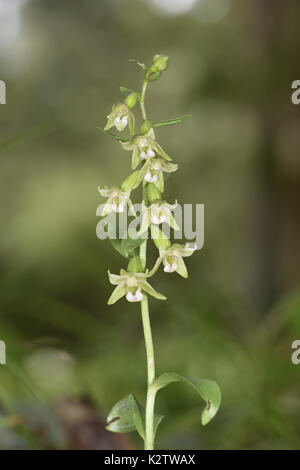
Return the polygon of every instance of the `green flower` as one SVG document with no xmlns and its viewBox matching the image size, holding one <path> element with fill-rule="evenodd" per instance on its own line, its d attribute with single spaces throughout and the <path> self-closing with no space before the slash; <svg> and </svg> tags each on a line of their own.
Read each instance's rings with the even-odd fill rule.
<svg viewBox="0 0 300 470">
<path fill-rule="evenodd" d="M 147 182 L 152 183 L 157 187 L 160 192 L 164 192 L 164 181 L 163 172 L 168 172 L 166 173 L 174 172 L 178 169 L 178 165 L 168 162 L 164 158 L 160 157 L 155 157 L 157 158 L 152 158 L 146 161 L 140 171 L 138 182 L 140 182 L 143 180 Z"/>
<path fill-rule="evenodd" d="M 192 255 L 196 248 L 191 247 L 187 244 L 183 245 L 179 244 L 173 244 L 167 249 L 159 248 L 160 258 L 163 262 L 165 272 L 170 273 L 176 272 L 182 276 L 182 277 L 187 278 L 188 276 L 187 270 L 184 262 L 182 257 L 187 257 Z"/>
<path fill-rule="evenodd" d="M 164 151 L 161 146 L 157 143 L 155 139 L 155 135 L 153 129 L 149 129 L 151 130 L 145 135 L 141 134 L 134 136 L 130 141 L 124 142 L 120 142 L 123 148 L 128 151 L 133 151 L 132 156 L 132 169 L 136 168 L 142 160 L 146 160 L 154 157 L 158 155 L 169 161 L 172 159 Z"/>
<path fill-rule="evenodd" d="M 126 299 L 130 302 L 140 302 L 143 298 L 143 292 L 152 296 L 160 300 L 165 300 L 166 297 L 154 290 L 151 286 L 146 280 L 150 276 L 148 272 L 144 273 L 132 273 L 121 269 L 120 275 L 116 275 L 109 272 L 109 279 L 112 285 L 116 285 L 117 286 L 110 297 L 108 301 L 109 305 L 113 304 L 126 295 Z"/>
<path fill-rule="evenodd" d="M 127 105 L 123 103 L 116 104 L 118 105 L 113 105 L 111 113 L 107 116 L 108 120 L 106 125 L 104 129 L 106 131 L 114 127 L 119 131 L 124 131 L 129 124 L 130 134 L 134 134 L 135 125 L 135 121 L 133 113 Z"/>
<path fill-rule="evenodd" d="M 177 200 L 173 206 L 165 201 L 157 200 L 148 207 L 145 206 L 144 202 L 142 202 L 142 220 L 140 229 L 138 234 L 141 234 L 145 232 L 151 224 L 158 225 L 166 222 L 169 226 L 175 230 L 178 230 L 179 228 L 171 212 L 177 207 Z"/>
<path fill-rule="evenodd" d="M 117 187 L 108 188 L 106 187 L 102 189 L 99 186 L 98 190 L 101 196 L 108 199 L 102 210 L 101 216 L 107 216 L 110 212 L 120 213 L 124 212 L 127 205 L 128 205 L 131 215 L 136 216 L 132 203 L 130 199 L 130 195 L 131 191 L 130 190 L 124 191 Z"/>
</svg>

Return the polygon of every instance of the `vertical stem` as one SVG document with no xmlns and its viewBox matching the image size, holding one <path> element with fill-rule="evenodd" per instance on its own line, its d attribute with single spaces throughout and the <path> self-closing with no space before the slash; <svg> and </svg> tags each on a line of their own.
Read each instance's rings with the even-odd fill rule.
<svg viewBox="0 0 300 470">
<path fill-rule="evenodd" d="M 146 120 L 147 118 L 145 107 L 145 103 L 144 105 L 145 100 L 145 96 L 147 88 L 148 82 L 144 79 L 141 96 L 140 101 L 140 105 L 143 119 Z"/>
<path fill-rule="evenodd" d="M 154 352 L 148 303 L 148 297 L 144 292 L 141 304 L 141 310 L 143 327 L 145 342 L 147 361 L 147 397 L 146 402 L 145 425 L 145 433 L 144 450 L 153 450 L 154 446 L 154 416 L 155 392 L 150 388 L 155 378 L 155 369 Z M 144 79 L 140 101 L 140 104 L 143 120 L 147 120 L 147 116 L 145 108 L 145 98 L 148 82 Z M 144 271 L 146 267 L 147 238 L 140 247 L 140 257 L 143 269 Z M 147 186 L 145 183 L 143 186 L 143 200 L 147 206 L 148 205 Z"/>
<path fill-rule="evenodd" d="M 141 304 L 142 321 L 145 341 L 147 361 L 147 385 L 148 383 L 147 392 L 146 408 L 145 421 L 145 439 L 144 446 L 145 450 L 152 450 L 154 446 L 154 425 L 153 427 L 154 415 L 155 393 L 151 388 L 151 385 L 155 378 L 155 369 L 154 352 L 150 319 L 149 315 L 148 298 L 144 292 Z M 146 260 L 147 238 L 140 247 L 140 257 L 143 269 L 144 271 L 146 267 Z M 147 202 L 147 186 L 144 184 L 143 193 L 143 200 Z"/>
<path fill-rule="evenodd" d="M 145 341 L 146 348 L 147 362 L 148 387 L 147 390 L 146 411 L 145 416 L 145 435 L 144 450 L 153 450 L 154 446 L 154 415 L 155 395 L 155 391 L 151 390 L 151 385 L 155 378 L 155 369 L 154 354 L 152 337 L 148 305 L 148 299 L 145 293 L 141 304 L 142 318 Z"/>
</svg>

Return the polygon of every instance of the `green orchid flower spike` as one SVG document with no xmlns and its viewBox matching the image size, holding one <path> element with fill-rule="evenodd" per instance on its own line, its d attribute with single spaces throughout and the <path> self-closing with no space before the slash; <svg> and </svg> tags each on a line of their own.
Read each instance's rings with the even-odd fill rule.
<svg viewBox="0 0 300 470">
<path fill-rule="evenodd" d="M 130 195 L 131 191 L 130 190 L 124 191 L 120 188 L 116 187 L 108 188 L 106 187 L 102 189 L 99 186 L 98 190 L 101 196 L 108 199 L 102 210 L 101 216 L 106 216 L 112 212 L 119 213 L 124 212 L 128 204 L 131 215 L 136 216 L 132 203 L 130 199 Z"/>
<path fill-rule="evenodd" d="M 156 142 L 155 137 L 155 133 L 152 127 L 146 134 L 141 134 L 134 136 L 130 141 L 120 142 L 123 148 L 128 151 L 132 151 L 132 169 L 136 169 L 137 166 L 144 160 L 152 158 L 156 156 L 160 156 L 166 160 L 171 161 L 171 157 L 167 155 L 160 145 Z"/>
<path fill-rule="evenodd" d="M 135 128 L 135 120 L 134 115 L 129 106 L 123 103 L 116 104 L 118 105 L 113 105 L 111 113 L 107 117 L 108 120 L 104 130 L 107 131 L 114 127 L 121 132 L 125 130 L 129 126 L 130 131 L 133 136 Z"/>
<path fill-rule="evenodd" d="M 108 300 L 108 305 L 112 305 L 124 297 L 128 302 L 140 304 L 147 360 L 147 394 L 145 408 L 140 404 L 132 393 L 118 401 L 112 408 L 107 417 L 107 430 L 121 433 L 137 431 L 144 442 L 144 449 L 150 450 L 154 449 L 155 435 L 164 416 L 155 413 L 155 402 L 157 393 L 167 385 L 180 381 L 192 386 L 199 395 L 204 405 L 199 421 L 203 426 L 208 424 L 217 413 L 221 402 L 221 394 L 218 384 L 213 380 L 196 377 L 186 377 L 173 372 L 156 376 L 154 352 L 149 311 L 149 297 L 153 298 L 157 301 L 167 299 L 164 295 L 156 291 L 149 282 L 163 264 L 163 272 L 170 273 L 176 272 L 185 279 L 189 275 L 183 258 L 193 255 L 196 248 L 186 243 L 172 243 L 169 235 L 163 232 L 166 223 L 170 232 L 179 228 L 173 214 L 178 204 L 169 204 L 162 195 L 165 190 L 166 176 L 177 171 L 178 167 L 157 141 L 154 129 L 179 123 L 186 119 L 187 115 L 171 119 L 153 122 L 148 118 L 145 105 L 146 92 L 149 85 L 162 77 L 169 64 L 169 57 L 156 53 L 149 68 L 144 63 L 132 60 L 144 72 L 141 93 L 121 86 L 120 91 L 125 97 L 123 101 L 113 106 L 104 130 L 100 129 L 119 143 L 124 150 L 132 152 L 132 170 L 119 186 L 98 188 L 101 196 L 107 199 L 100 214 L 104 217 L 113 212 L 119 214 L 126 212 L 136 217 L 131 198 L 131 193 L 142 186 L 142 195 L 140 209 L 140 218 L 132 221 L 137 228 L 133 234 L 132 226 L 125 230 L 125 236 L 120 239 L 111 239 L 112 246 L 128 261 L 127 269 L 121 269 L 119 275 L 108 272 L 110 283 L 115 287 Z M 148 238 L 152 239 L 157 261 L 151 269 L 147 269 Z M 135 116 L 132 110 L 138 102 L 142 120 L 139 132 L 135 130 Z M 129 128 L 130 136 L 122 138 L 109 130 L 113 127 L 121 132 Z"/>
</svg>

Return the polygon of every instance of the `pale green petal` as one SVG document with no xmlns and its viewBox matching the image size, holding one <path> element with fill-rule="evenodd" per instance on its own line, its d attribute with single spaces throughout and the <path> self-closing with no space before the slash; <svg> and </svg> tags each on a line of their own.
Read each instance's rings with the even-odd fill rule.
<svg viewBox="0 0 300 470">
<path fill-rule="evenodd" d="M 128 142 L 120 142 L 123 149 L 127 150 L 128 151 L 132 150 L 135 146 L 131 141 L 126 141 Z"/>
<path fill-rule="evenodd" d="M 121 298 L 126 295 L 127 290 L 124 282 L 123 282 L 117 286 L 114 290 L 107 303 L 109 304 L 107 305 L 111 305 L 115 303 Z"/>
<path fill-rule="evenodd" d="M 163 171 L 168 172 L 173 172 L 177 171 L 178 167 L 178 164 L 174 164 L 174 163 L 167 162 L 163 160 L 161 164 L 162 164 Z"/>
<path fill-rule="evenodd" d="M 182 245 L 178 244 L 174 244 L 171 248 L 172 250 L 176 250 L 176 251 L 180 256 L 184 257 L 188 257 L 192 255 L 195 252 L 196 248 L 190 248 L 189 249 L 188 244 Z"/>
<path fill-rule="evenodd" d="M 172 160 L 170 156 L 167 155 L 159 144 L 155 141 L 149 139 L 149 143 L 152 149 L 158 154 L 165 159 L 169 161 L 171 161 Z"/>
<path fill-rule="evenodd" d="M 165 209 L 165 211 L 167 218 L 167 222 L 169 226 L 175 230 L 179 230 L 179 228 L 171 212 L 168 210 L 166 211 Z"/>
<path fill-rule="evenodd" d="M 157 174 L 157 181 L 154 183 L 160 192 L 163 193 L 164 189 L 164 179 L 162 170 L 159 170 Z"/>
<path fill-rule="evenodd" d="M 131 135 L 134 135 L 135 129 L 135 120 L 134 115 L 131 111 L 129 114 L 129 127 Z"/>
<path fill-rule="evenodd" d="M 109 279 L 111 284 L 113 285 L 117 285 L 124 281 L 126 279 L 125 276 L 116 275 L 109 272 L 108 270 Z"/>
<path fill-rule="evenodd" d="M 154 290 L 150 284 L 146 281 L 145 280 L 141 280 L 140 279 L 139 284 L 146 293 L 160 300 L 166 300 L 166 297 L 163 295 Z"/>
<path fill-rule="evenodd" d="M 104 129 L 104 131 L 110 130 L 113 126 L 114 128 L 114 121 L 115 115 L 110 114 L 108 117 L 108 120 L 106 125 Z"/>
<path fill-rule="evenodd" d="M 182 276 L 182 277 L 187 278 L 188 276 L 188 274 L 186 266 L 181 256 L 178 256 L 176 262 L 178 267 L 177 268 L 176 272 Z"/>
<path fill-rule="evenodd" d="M 155 140 L 155 135 L 154 130 L 152 127 L 145 136 L 148 139 Z"/>
<path fill-rule="evenodd" d="M 136 213 L 133 206 L 132 202 L 129 198 L 128 201 L 129 214 L 135 217 L 136 217 Z"/>
<path fill-rule="evenodd" d="M 132 169 L 135 170 L 135 169 L 139 164 L 141 160 L 140 157 L 139 153 L 140 153 L 138 148 L 136 146 L 133 150 L 132 157 Z"/>
<path fill-rule="evenodd" d="M 139 171 L 139 173 L 138 178 L 136 184 L 136 188 L 142 182 L 150 166 L 150 160 L 146 160 L 145 162 Z"/>
<path fill-rule="evenodd" d="M 109 198 L 105 205 L 104 205 L 101 215 L 102 217 L 106 216 L 112 212 L 112 210 L 113 198 Z"/>
<path fill-rule="evenodd" d="M 143 215 L 140 229 L 138 233 L 139 236 L 145 232 L 148 228 L 150 224 L 149 210 L 145 209 Z"/>
<path fill-rule="evenodd" d="M 110 196 L 112 192 L 109 188 L 106 187 L 102 189 L 99 187 L 98 186 L 98 190 L 101 196 L 106 198 Z"/>
</svg>

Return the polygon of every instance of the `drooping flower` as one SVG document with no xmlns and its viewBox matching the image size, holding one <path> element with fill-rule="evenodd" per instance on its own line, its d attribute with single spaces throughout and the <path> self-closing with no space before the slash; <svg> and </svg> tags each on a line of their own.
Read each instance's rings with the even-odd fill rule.
<svg viewBox="0 0 300 470">
<path fill-rule="evenodd" d="M 118 213 L 122 213 L 125 211 L 127 204 L 131 215 L 136 216 L 130 197 L 131 190 L 124 191 L 117 187 L 108 188 L 106 187 L 102 189 L 99 186 L 98 190 L 100 195 L 108 199 L 104 206 L 102 211 L 101 216 L 106 216 L 112 212 Z"/>
<path fill-rule="evenodd" d="M 144 273 L 141 272 L 137 273 L 128 272 L 122 269 L 121 268 L 120 275 L 116 275 L 109 272 L 109 279 L 112 285 L 116 286 L 108 301 L 109 305 L 113 304 L 123 297 L 126 296 L 127 301 L 132 302 L 140 302 L 143 298 L 143 292 L 160 300 L 165 300 L 166 297 L 154 290 L 150 284 L 145 280 L 150 277 L 148 272 Z"/>
<path fill-rule="evenodd" d="M 166 223 L 175 230 L 178 230 L 179 228 L 171 212 L 177 207 L 177 200 L 173 206 L 165 201 L 158 200 L 152 203 L 150 207 L 147 207 L 143 201 L 142 206 L 142 219 L 139 235 L 145 232 L 151 224 L 158 225 Z"/>
<path fill-rule="evenodd" d="M 123 103 L 116 104 L 118 105 L 113 105 L 111 113 L 107 117 L 108 121 L 104 129 L 106 131 L 114 127 L 119 131 L 125 130 L 128 125 L 132 136 L 134 133 L 135 123 L 134 114 L 127 105 Z"/>
<path fill-rule="evenodd" d="M 184 262 L 182 257 L 187 257 L 192 255 L 196 249 L 195 247 L 192 247 L 188 244 L 183 245 L 179 244 L 173 244 L 167 249 L 160 247 L 159 249 L 160 257 L 163 263 L 165 272 L 170 273 L 176 272 L 182 276 L 182 277 L 187 278 L 188 276 L 187 270 Z"/>
<path fill-rule="evenodd" d="M 163 172 L 168 172 L 166 173 L 174 172 L 178 169 L 178 165 L 167 161 L 161 157 L 156 157 L 150 159 L 146 161 L 140 171 L 139 177 L 139 181 L 143 180 L 147 182 L 152 183 L 157 187 L 160 192 L 164 192 L 164 181 Z"/>
<path fill-rule="evenodd" d="M 162 148 L 156 141 L 154 132 L 152 127 L 149 132 L 145 135 L 141 134 L 134 136 L 130 141 L 124 142 L 120 142 L 123 148 L 128 151 L 132 151 L 132 169 L 134 169 L 138 166 L 141 161 L 153 158 L 157 155 L 167 160 L 171 161 L 171 157 L 166 154 Z"/>
</svg>

